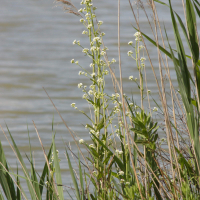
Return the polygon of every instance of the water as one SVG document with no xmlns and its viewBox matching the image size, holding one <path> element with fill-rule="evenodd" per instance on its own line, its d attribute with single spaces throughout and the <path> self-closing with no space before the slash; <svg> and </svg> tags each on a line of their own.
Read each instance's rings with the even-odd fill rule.
<svg viewBox="0 0 200 200">
<path fill-rule="evenodd" d="M 86 78 L 78 76 L 79 67 L 70 63 L 71 59 L 79 60 L 79 63 L 88 68 L 90 62 L 88 58 L 83 55 L 80 48 L 72 45 L 74 39 L 80 40 L 82 45 L 88 47 L 88 42 L 87 37 L 81 34 L 84 29 L 78 18 L 74 15 L 65 13 L 61 7 L 56 7 L 56 4 L 48 0 L 38 1 L 32 0 L 28 1 L 22 0 L 14 1 L 2 1 L 0 9 L 0 100 L 0 123 L 6 133 L 6 123 L 23 155 L 29 152 L 29 147 L 27 129 L 29 130 L 31 140 L 32 148 L 34 152 L 37 168 L 40 172 L 44 164 L 44 157 L 33 124 L 34 121 L 43 143 L 47 151 L 51 142 L 52 130 L 51 125 L 54 117 L 54 129 L 57 133 L 56 138 L 56 143 L 60 151 L 61 163 L 62 169 L 66 171 L 68 167 L 64 153 L 64 143 L 70 143 L 75 153 L 77 152 L 75 145 L 69 133 L 59 117 L 47 96 L 43 88 L 44 87 L 62 115 L 68 126 L 82 138 L 89 140 L 88 132 L 82 124 L 89 122 L 82 114 L 70 107 L 71 102 L 76 102 L 79 109 L 89 112 L 87 103 L 81 98 L 82 94 L 77 87 L 78 82 L 82 82 L 87 85 L 90 84 Z M 137 87 L 128 80 L 129 74 L 138 77 L 134 62 L 127 55 L 127 51 L 131 49 L 127 42 L 134 39 L 133 35 L 135 31 L 130 24 L 136 26 L 129 5 L 128 1 L 121 1 L 121 47 L 124 89 L 125 93 L 130 96 L 133 94 L 136 101 L 140 98 Z M 102 29 L 106 34 L 104 41 L 105 45 L 109 48 L 108 55 L 110 59 L 114 58 L 118 61 L 117 38 L 117 2 L 113 0 L 111 1 L 102 0 L 93 3 L 98 7 L 96 12 L 98 19 L 104 21 Z M 15 169 L 17 160 L 2 132 L 1 131 L 0 138 L 10 165 Z M 165 22 L 168 32 L 169 39 L 172 40 L 173 34 L 172 27 L 167 9 L 163 9 L 159 12 L 160 19 Z M 148 84 L 153 96 L 157 98 L 157 87 L 149 65 L 147 62 Z M 140 14 L 142 30 L 146 33 L 151 35 L 144 15 Z M 147 42 L 149 46 L 149 51 L 154 62 L 158 59 L 153 46 Z M 106 80 L 108 84 L 107 90 L 110 94 L 113 93 L 113 87 L 109 76 Z M 176 12 L 179 12 L 181 7 L 179 1 L 174 4 Z M 73 2 L 77 8 L 81 7 L 78 0 L 74 0 Z M 118 76 L 118 65 L 115 63 L 114 68 Z M 176 80 L 175 74 L 172 70 L 172 79 Z M 65 178 L 64 182 L 68 184 L 70 179 Z M 67 178 L 69 174 L 65 173 Z"/>
</svg>

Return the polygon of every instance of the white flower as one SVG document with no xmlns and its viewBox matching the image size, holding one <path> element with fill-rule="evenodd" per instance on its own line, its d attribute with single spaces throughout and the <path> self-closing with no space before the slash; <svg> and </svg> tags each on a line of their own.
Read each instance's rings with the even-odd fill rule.
<svg viewBox="0 0 200 200">
<path fill-rule="evenodd" d="M 153 110 L 154 111 L 156 112 L 157 110 L 158 112 L 158 108 L 156 107 L 154 107 Z"/>
<path fill-rule="evenodd" d="M 133 35 L 137 38 L 134 39 L 137 41 L 141 41 L 141 33 L 139 32 L 137 32 Z"/>
<path fill-rule="evenodd" d="M 95 85 L 90 85 L 90 88 L 94 90 L 95 89 Z"/>
<path fill-rule="evenodd" d="M 145 61 L 147 59 L 144 57 L 142 57 L 140 58 L 141 62 Z"/>
<path fill-rule="evenodd" d="M 120 109 L 118 108 L 113 112 L 118 113 L 120 112 Z"/>
<path fill-rule="evenodd" d="M 141 35 L 141 33 L 139 32 L 137 32 L 133 35 L 136 37 L 140 37 Z"/>
<path fill-rule="evenodd" d="M 77 41 L 75 39 L 73 42 L 73 45 L 77 43 Z"/>
<path fill-rule="evenodd" d="M 90 29 L 92 26 L 92 24 L 88 24 L 87 29 Z"/>
<path fill-rule="evenodd" d="M 119 171 L 119 173 L 118 171 L 119 175 L 122 175 L 123 177 L 124 173 L 123 171 Z"/>
<path fill-rule="evenodd" d="M 80 139 L 79 142 L 81 144 L 83 144 L 85 141 L 82 139 Z"/>
<path fill-rule="evenodd" d="M 82 75 L 83 72 L 81 71 L 79 71 L 78 75 Z"/>
<path fill-rule="evenodd" d="M 121 178 L 120 183 L 122 183 L 126 180 L 122 179 Z"/>
<path fill-rule="evenodd" d="M 146 91 L 149 93 L 151 93 L 151 90 Z"/>
<path fill-rule="evenodd" d="M 91 62 L 90 67 L 94 67 L 94 64 L 92 63 Z"/>
<path fill-rule="evenodd" d="M 130 185 L 130 182 L 127 182 L 124 184 L 129 185 Z"/>
<path fill-rule="evenodd" d="M 135 105 L 135 109 L 139 108 L 137 107 L 139 106 Z"/>
<path fill-rule="evenodd" d="M 115 152 L 118 153 L 119 153 L 119 150 L 117 148 Z"/>
<path fill-rule="evenodd" d="M 89 147 L 91 148 L 95 148 L 94 144 L 90 144 Z"/>
<path fill-rule="evenodd" d="M 101 36 L 104 36 L 106 34 L 103 32 L 102 31 Z"/>
<path fill-rule="evenodd" d="M 92 89 L 91 91 L 90 89 L 88 92 L 89 95 L 92 95 L 93 93 Z"/>
<path fill-rule="evenodd" d="M 96 77 L 94 76 L 97 74 L 93 73 L 91 75 L 92 77 Z"/>
<path fill-rule="evenodd" d="M 82 51 L 82 52 L 88 54 L 86 53 L 90 50 L 88 48 L 84 48 Z"/>
<path fill-rule="evenodd" d="M 133 103 L 131 103 L 128 105 L 132 107 L 133 105 Z"/>
<path fill-rule="evenodd" d="M 83 12 L 83 9 L 82 8 L 77 11 L 79 12 Z"/>
<path fill-rule="evenodd" d="M 135 81 L 137 81 L 137 78 L 135 78 Z"/>
<path fill-rule="evenodd" d="M 114 63 L 117 61 L 113 58 L 111 62 Z"/>
<path fill-rule="evenodd" d="M 93 45 L 90 49 L 90 51 L 94 51 L 98 49 L 94 46 Z"/>
<path fill-rule="evenodd" d="M 119 151 L 119 153 L 118 151 L 119 155 L 123 154 L 123 151 Z"/>
<path fill-rule="evenodd" d="M 82 98 L 85 99 L 88 97 L 87 94 L 84 94 Z"/>
<path fill-rule="evenodd" d="M 80 19 L 80 22 L 83 23 L 85 21 L 82 17 L 82 19 Z"/>
<path fill-rule="evenodd" d="M 129 80 L 133 80 L 133 76 L 129 76 Z"/>
<path fill-rule="evenodd" d="M 80 62 L 76 61 L 75 64 L 78 64 Z"/>
<path fill-rule="evenodd" d="M 120 97 L 119 93 L 116 93 L 115 95 L 116 97 Z"/>
<path fill-rule="evenodd" d="M 82 33 L 83 34 L 87 34 L 88 32 L 84 30 Z"/>
<path fill-rule="evenodd" d="M 92 14 L 92 18 L 95 18 L 97 16 L 94 14 Z"/>
<path fill-rule="evenodd" d="M 74 63 L 75 62 L 73 58 L 71 61 L 71 63 Z"/>
<path fill-rule="evenodd" d="M 94 37 L 93 39 L 94 43 L 95 41 L 98 42 L 100 41 L 100 38 L 98 37 Z"/>
<path fill-rule="evenodd" d="M 106 69 L 104 72 L 105 75 L 108 75 L 109 73 L 108 69 L 107 71 Z"/>
<path fill-rule="evenodd" d="M 101 53 L 102 56 L 106 54 L 106 52 L 102 50 Z"/>
<path fill-rule="evenodd" d="M 98 78 L 97 81 L 98 83 L 102 83 L 103 81 L 103 79 L 102 78 Z"/>
<path fill-rule="evenodd" d="M 128 44 L 128 45 L 132 45 L 133 43 L 133 41 L 129 41 Z"/>
<path fill-rule="evenodd" d="M 131 51 L 129 51 L 127 52 L 128 56 L 130 56 L 134 53 Z"/>
<path fill-rule="evenodd" d="M 90 133 L 94 134 L 96 132 L 92 129 L 91 128 Z"/>
<path fill-rule="evenodd" d="M 76 103 L 72 103 L 71 106 L 71 107 L 75 107 Z"/>
<path fill-rule="evenodd" d="M 78 84 L 78 88 L 80 88 L 84 85 L 81 83 L 80 83 Z"/>
<path fill-rule="evenodd" d="M 142 45 L 139 46 L 140 50 L 141 49 L 145 47 Z"/>
<path fill-rule="evenodd" d="M 102 25 L 103 23 L 103 21 L 99 21 L 98 24 L 98 25 Z"/>
</svg>

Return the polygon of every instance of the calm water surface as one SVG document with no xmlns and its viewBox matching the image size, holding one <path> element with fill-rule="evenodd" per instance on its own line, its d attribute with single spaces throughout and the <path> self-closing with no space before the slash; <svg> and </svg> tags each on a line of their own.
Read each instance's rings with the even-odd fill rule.
<svg viewBox="0 0 200 200">
<path fill-rule="evenodd" d="M 78 17 L 64 12 L 61 7 L 56 7 L 56 4 L 49 0 L 18 0 L 14 1 L 2 1 L 0 8 L 0 106 L 0 123 L 6 132 L 6 123 L 21 150 L 23 155 L 29 151 L 27 128 L 29 130 L 32 146 L 36 160 L 37 169 L 41 170 L 44 164 L 44 158 L 41 149 L 33 124 L 32 119 L 35 123 L 43 143 L 47 150 L 51 142 L 52 131 L 51 124 L 54 115 L 54 129 L 57 133 L 56 139 L 58 148 L 60 150 L 61 164 L 63 170 L 67 170 L 68 166 L 64 154 L 64 146 L 63 141 L 67 143 L 71 142 L 72 148 L 76 154 L 76 149 L 68 131 L 63 124 L 43 89 L 44 87 L 62 115 L 68 126 L 82 138 L 89 141 L 89 136 L 87 131 L 82 124 L 87 123 L 87 119 L 77 111 L 75 111 L 69 106 L 72 102 L 76 103 L 79 109 L 88 112 L 88 104 L 81 98 L 82 94 L 76 85 L 80 82 L 89 85 L 88 79 L 78 76 L 79 67 L 70 63 L 72 58 L 79 61 L 82 66 L 89 68 L 90 60 L 83 55 L 80 48 L 72 45 L 74 39 L 80 40 L 83 46 L 88 47 L 88 42 L 87 37 L 81 34 L 84 28 L 80 22 Z M 121 43 L 124 89 L 126 94 L 130 96 L 133 94 L 134 99 L 139 102 L 139 96 L 137 86 L 128 81 L 129 74 L 138 77 L 138 75 L 135 64 L 127 55 L 127 51 L 131 49 L 127 42 L 133 39 L 134 30 L 131 25 L 135 25 L 128 1 L 121 1 Z M 114 58 L 118 61 L 117 48 L 117 1 L 111 0 L 110 1 L 102 0 L 93 2 L 98 8 L 96 12 L 98 19 L 104 21 L 102 29 L 106 34 L 104 41 L 105 45 L 109 48 L 108 55 L 110 59 Z M 10 165 L 14 168 L 16 167 L 16 158 L 2 132 L 0 133 L 0 139 L 4 147 Z M 168 32 L 169 39 L 173 38 L 172 26 L 170 22 L 167 8 L 159 10 L 160 19 L 165 22 Z M 148 84 L 153 96 L 157 97 L 157 88 L 149 65 L 147 61 Z M 146 19 L 141 11 L 140 15 L 142 30 L 151 36 Z M 149 50 L 153 61 L 157 59 L 157 55 L 153 46 L 149 43 Z M 111 95 L 113 92 L 112 82 L 109 75 L 106 80 L 108 84 L 107 90 Z M 175 10 L 180 12 L 180 2 L 176 1 L 175 6 Z M 73 3 L 80 9 L 79 0 L 74 0 Z M 118 75 L 118 66 L 116 63 L 113 67 Z M 65 178 L 64 183 L 69 183 L 70 179 Z M 172 70 L 172 79 L 175 80 L 175 74 Z M 67 178 L 69 173 L 65 173 Z"/>
</svg>

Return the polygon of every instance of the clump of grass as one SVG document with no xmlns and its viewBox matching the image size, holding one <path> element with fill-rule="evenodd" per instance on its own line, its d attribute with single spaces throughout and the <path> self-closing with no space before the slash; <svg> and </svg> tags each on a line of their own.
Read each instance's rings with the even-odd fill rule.
<svg viewBox="0 0 200 200">
<path fill-rule="evenodd" d="M 91 108 L 90 115 L 80 110 L 91 122 L 84 125 L 91 139 L 90 145 L 79 137 L 79 145 L 57 109 L 53 104 L 74 139 L 82 157 L 73 154 L 78 161 L 78 173 L 74 171 L 68 152 L 72 150 L 66 148 L 66 155 L 74 187 L 76 199 L 106 200 L 113 199 L 191 199 L 200 199 L 199 173 L 200 159 L 199 139 L 200 77 L 199 68 L 200 64 L 199 55 L 199 40 L 197 30 L 196 17 L 200 17 L 200 4 L 195 0 L 187 0 L 185 5 L 183 1 L 186 25 L 174 10 L 170 0 L 168 5 L 160 1 L 146 1 L 151 9 L 154 22 L 153 40 L 142 32 L 137 14 L 130 3 L 136 26 L 135 40 L 127 42 L 133 49 L 128 51 L 128 56 L 132 57 L 139 75 L 138 81 L 131 76 L 128 78 L 136 83 L 140 92 L 140 102 L 135 102 L 123 93 L 123 86 L 121 70 L 120 43 L 120 30 L 118 34 L 119 63 L 120 81 L 116 77 L 111 66 L 117 61 L 113 58 L 109 60 L 107 54 L 107 48 L 102 40 L 105 33 L 101 32 L 102 21 L 97 20 L 92 0 L 81 0 L 83 7 L 78 11 L 70 1 L 58 0 L 66 5 L 65 10 L 78 16 L 85 29 L 82 33 L 88 38 L 89 48 L 82 47 L 80 41 L 74 40 L 73 44 L 79 46 L 84 54 L 92 59 L 87 68 L 82 67 L 81 62 L 72 59 L 71 63 L 78 65 L 81 69 L 78 74 L 89 79 L 92 84 L 88 87 L 82 83 L 78 83 L 78 87 L 83 93 L 83 99 L 87 101 Z M 55 135 L 52 136 L 52 145 L 47 156 L 35 126 L 43 151 L 46 161 L 43 172 L 39 181 L 33 162 L 32 154 L 30 154 L 31 176 L 28 170 L 10 132 L 9 133 L 13 144 L 13 148 L 24 172 L 24 177 L 27 181 L 29 192 L 32 199 L 41 199 L 43 194 L 43 188 L 46 187 L 46 199 L 66 199 L 63 192 L 62 177 L 59 162 L 58 152 L 55 145 Z M 27 198 L 20 183 L 18 174 L 12 175 L 9 168 L 1 144 L 0 146 L 0 183 L 7 199 L 18 199 Z M 176 45 L 176 50 L 172 49 L 167 36 L 167 30 L 162 31 L 156 9 L 155 2 L 159 3 L 170 11 Z M 150 65 L 158 88 L 159 100 L 154 100 L 148 87 L 147 76 L 145 68 L 147 61 Z M 155 45 L 158 57 L 159 73 L 158 77 L 150 57 L 146 40 Z M 173 65 L 176 72 L 178 85 L 180 90 L 178 95 L 171 80 L 168 59 L 173 60 Z M 114 94 L 105 93 L 106 83 L 105 76 L 109 75 L 113 78 Z M 184 34 L 191 55 L 186 55 L 180 34 L 181 30 Z M 155 120 L 153 112 L 159 112 L 165 123 L 161 128 L 161 124 Z M 169 81 L 171 103 L 168 103 L 165 85 Z M 149 18 L 142 1 L 137 1 L 137 5 Z M 86 148 L 88 153 L 87 157 L 82 154 L 81 147 Z M 193 72 L 189 72 L 189 65 L 193 65 Z M 166 135 L 163 139 L 159 135 L 161 131 Z M 75 103 L 71 103 L 72 107 L 79 110 Z M 152 99 L 158 107 L 152 107 Z M 168 149 L 163 149 L 163 143 L 167 145 Z M 147 102 L 150 109 L 144 107 Z M 118 19 L 120 23 L 120 11 Z M 153 30 L 150 22 L 149 27 Z M 167 41 L 167 48 L 164 42 Z"/>
</svg>

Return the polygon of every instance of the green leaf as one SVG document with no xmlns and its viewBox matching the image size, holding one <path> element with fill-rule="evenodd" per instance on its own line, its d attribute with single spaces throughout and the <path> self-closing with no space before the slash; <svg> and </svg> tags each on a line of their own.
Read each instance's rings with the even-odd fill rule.
<svg viewBox="0 0 200 200">
<path fill-rule="evenodd" d="M 29 176 L 28 170 L 25 164 L 18 148 L 9 130 L 7 125 L 6 124 L 7 129 L 13 144 L 15 151 L 17 155 L 17 157 L 22 167 L 24 174 L 25 175 L 27 184 L 31 198 L 34 199 L 38 199 L 38 198 L 35 191 L 33 186 L 32 183 L 32 182 Z"/>
<path fill-rule="evenodd" d="M 77 200 L 81 200 L 80 193 L 76 179 L 74 173 L 71 163 L 67 150 L 66 148 L 66 152 L 68 163 L 69 168 L 73 183 L 75 188 L 76 194 L 76 196 Z"/>
<path fill-rule="evenodd" d="M 39 199 L 41 199 L 41 195 L 38 182 L 37 177 L 35 170 L 34 163 L 33 165 L 32 152 L 30 138 L 29 133 L 29 129 L 28 131 L 29 145 L 30 156 L 31 172 L 31 177 L 33 186 L 35 191 L 38 198 Z M 28 129 L 28 125 L 27 128 Z"/>
<path fill-rule="evenodd" d="M 193 8 L 193 6 L 190 0 L 186 0 L 186 15 L 188 30 L 190 42 L 191 43 L 192 51 L 194 61 L 195 65 L 198 61 L 199 57 L 199 50 L 198 41 L 196 33 L 196 28 L 198 28 L 194 26 L 196 26 L 196 17 L 195 12 Z"/>
<path fill-rule="evenodd" d="M 104 145 L 104 144 L 100 139 L 99 141 L 99 137 L 98 139 L 95 135 L 91 133 L 96 140 L 101 144 L 103 148 L 109 152 L 112 156 L 114 155 L 114 157 L 113 158 L 118 165 L 121 170 L 124 171 L 125 170 L 124 167 L 123 163 L 121 161 L 118 157 L 112 153 L 113 152 L 109 150 L 111 149 L 108 149 L 106 145 Z"/>
<path fill-rule="evenodd" d="M 84 185 L 82 171 L 80 160 L 80 156 L 79 158 L 79 175 L 80 179 L 81 191 L 81 200 L 85 200 L 85 198 L 84 195 L 85 197 L 84 192 Z"/>
<path fill-rule="evenodd" d="M 52 135 L 53 151 L 54 160 L 55 174 L 56 179 L 57 187 L 59 198 L 60 200 L 64 200 L 63 189 L 62 183 L 61 172 L 59 162 L 59 160 L 56 148 L 54 137 L 54 135 Z"/>
<path fill-rule="evenodd" d="M 148 138 L 147 132 L 143 132 L 137 129 L 133 128 L 129 129 L 131 130 L 136 133 L 137 133 L 137 135 L 145 139 Z"/>
<path fill-rule="evenodd" d="M 46 161 L 43 169 L 42 174 L 40 178 L 40 183 L 39 181 L 40 185 L 39 183 L 40 190 L 40 194 L 42 195 L 44 184 L 44 180 L 45 178 L 48 173 L 48 168 L 47 163 Z M 51 146 L 49 150 L 49 152 L 47 156 L 48 162 L 49 160 L 51 155 L 53 144 L 51 144 Z"/>
<path fill-rule="evenodd" d="M 196 3 L 194 3 L 194 6 L 199 17 L 200 17 L 200 11 Z"/>
<path fill-rule="evenodd" d="M 97 130 L 101 131 L 100 130 L 104 127 L 104 117 L 102 117 L 102 118 L 97 126 Z"/>
<path fill-rule="evenodd" d="M 8 170 L 6 159 L 3 149 L 1 142 L 0 140 L 0 183 L 1 185 L 5 195 L 7 199 L 13 199 L 12 193 L 11 193 L 12 191 L 10 190 L 9 183 L 9 181 L 12 185 L 13 187 L 13 183 L 8 180 L 10 179 L 7 179 L 7 175 L 8 177 L 9 175 L 5 169 L 4 168 L 4 167 Z M 13 192 L 14 194 L 15 192 L 15 188 Z M 15 193 L 14 196 L 15 198 Z"/>
<path fill-rule="evenodd" d="M 183 81 L 184 90 L 186 93 L 188 99 L 190 99 L 190 86 L 189 71 L 187 67 L 186 58 L 184 48 L 182 42 L 182 40 L 180 36 L 178 28 L 174 15 L 171 4 L 171 0 L 169 0 L 170 8 L 171 17 L 174 31 L 174 33 L 176 44 L 178 55 L 179 61 L 180 71 Z"/>
<path fill-rule="evenodd" d="M 197 5 L 200 6 L 200 4 L 197 0 L 193 0 L 193 4 L 195 1 Z"/>
<path fill-rule="evenodd" d="M 17 200 L 21 200 L 21 192 L 19 188 L 21 188 L 20 183 L 20 182 L 18 175 L 16 179 L 17 185 L 17 197 L 16 195 L 17 199 Z M 17 166 L 17 176 L 18 174 L 18 164 Z"/>
</svg>

